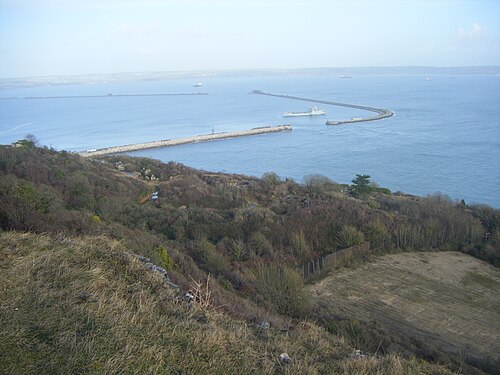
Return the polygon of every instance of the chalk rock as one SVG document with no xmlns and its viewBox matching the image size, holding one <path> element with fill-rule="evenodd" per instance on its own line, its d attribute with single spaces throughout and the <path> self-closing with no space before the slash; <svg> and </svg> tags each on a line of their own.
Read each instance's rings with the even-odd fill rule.
<svg viewBox="0 0 500 375">
<path fill-rule="evenodd" d="M 279 362 L 282 364 L 290 364 L 293 362 L 287 353 L 281 353 L 279 357 Z"/>
<path fill-rule="evenodd" d="M 270 323 L 266 321 L 260 321 L 256 326 L 258 330 L 263 331 L 268 330 L 270 327 Z"/>
<path fill-rule="evenodd" d="M 194 300 L 194 296 L 190 293 L 188 292 L 184 294 L 184 297 L 187 302 L 192 303 Z"/>
<path fill-rule="evenodd" d="M 362 359 L 367 357 L 367 355 L 363 354 L 360 350 L 356 350 L 352 353 L 351 353 L 349 357 L 352 359 Z"/>
</svg>

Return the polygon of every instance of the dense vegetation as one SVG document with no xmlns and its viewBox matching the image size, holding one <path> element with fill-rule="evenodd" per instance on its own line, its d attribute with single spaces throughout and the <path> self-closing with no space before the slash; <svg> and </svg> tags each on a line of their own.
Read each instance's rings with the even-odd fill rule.
<svg viewBox="0 0 500 375">
<path fill-rule="evenodd" d="M 66 263 L 62 248 L 65 238 L 72 238 L 82 249 L 102 240 L 106 246 L 98 251 L 102 259 L 97 267 L 105 267 L 106 251 L 118 243 L 122 254 L 136 254 L 150 258 L 157 265 L 167 270 L 170 280 L 186 292 L 210 276 L 211 306 L 217 307 L 217 313 L 254 323 L 265 320 L 275 329 L 299 330 L 296 319 L 314 319 L 308 297 L 303 291 L 300 271 L 302 264 L 341 249 L 369 240 L 373 253 L 424 250 L 458 250 L 487 261 L 496 266 L 500 265 L 500 212 L 486 206 L 455 203 L 445 196 L 438 194 L 424 198 L 392 193 L 369 181 L 370 176 L 358 175 L 351 186 L 337 184 L 324 176 L 308 175 L 302 185 L 269 172 L 260 179 L 246 176 L 206 173 L 172 162 L 166 164 L 148 159 L 116 156 L 95 160 L 87 160 L 73 154 L 37 147 L 30 141 L 15 147 L 1 146 L 0 151 L 0 230 L 49 234 L 56 241 L 43 246 L 57 248 Z M 12 244 L 2 248 L 7 253 L 16 241 L 38 243 L 48 240 L 44 237 L 12 238 L 3 233 L 1 239 Z M 136 282 L 127 262 L 127 275 L 120 275 L 119 266 L 106 278 L 124 277 L 123 292 Z M 304 364 L 317 371 L 334 371 L 320 362 L 313 364 L 308 358 Z M 83 356 L 70 367 L 84 373 L 87 357 Z M 167 313 L 159 307 L 159 318 L 182 313 L 169 307 Z M 103 326 L 94 322 L 86 330 L 94 336 Z M 12 257 L 36 258 L 44 253 L 20 254 L 14 252 Z M 240 363 L 248 368 L 256 365 L 255 359 Z M 156 293 L 142 285 L 150 295 L 152 301 Z M 37 311 L 37 302 L 33 300 L 30 309 Z M 35 362 L 44 356 L 25 358 Z M 56 362 L 53 368 L 70 365 Z M 106 327 L 113 327 L 116 322 L 105 322 Z M 125 314 L 126 305 L 117 301 Z M 159 199 L 150 199 L 156 190 Z M 4 336 L 1 350 L 8 344 Z M 148 329 L 156 329 L 152 322 Z M 2 267 L 11 267 L 7 261 Z M 203 353 L 205 360 L 211 354 Z M 280 334 L 272 338 L 279 341 Z"/>
</svg>

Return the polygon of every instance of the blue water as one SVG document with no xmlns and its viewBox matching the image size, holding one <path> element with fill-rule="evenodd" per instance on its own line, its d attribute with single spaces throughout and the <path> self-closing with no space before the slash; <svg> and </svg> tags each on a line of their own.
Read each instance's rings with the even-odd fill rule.
<svg viewBox="0 0 500 375">
<path fill-rule="evenodd" d="M 165 161 L 173 160 L 201 169 L 259 176 L 269 171 L 301 181 L 305 175 L 316 173 L 325 175 L 340 183 L 348 183 L 357 174 L 369 174 L 379 185 L 408 193 L 423 195 L 442 192 L 453 198 L 500 207 L 500 76 L 476 75 L 455 76 L 436 75 L 429 81 L 422 76 L 383 76 L 377 75 L 340 79 L 336 76 L 282 76 L 231 78 L 205 78 L 202 90 L 210 93 L 206 96 L 119 97 L 31 100 L 22 98 L 32 96 L 194 92 L 201 90 L 193 87 L 194 79 L 160 81 L 54 86 L 0 90 L 0 98 L 19 97 L 0 100 L 0 144 L 7 144 L 33 133 L 44 145 L 73 151 L 209 133 L 248 129 L 253 127 L 289 123 L 295 128 L 292 132 L 264 135 L 136 152 L 130 154 L 156 158 Z M 253 89 L 391 109 L 396 113 L 395 117 L 379 121 L 340 126 L 325 126 L 324 121 L 368 116 L 372 113 L 345 108 L 322 106 L 328 115 L 311 118 L 281 118 L 282 111 L 305 111 L 312 103 L 248 94 Z"/>
</svg>

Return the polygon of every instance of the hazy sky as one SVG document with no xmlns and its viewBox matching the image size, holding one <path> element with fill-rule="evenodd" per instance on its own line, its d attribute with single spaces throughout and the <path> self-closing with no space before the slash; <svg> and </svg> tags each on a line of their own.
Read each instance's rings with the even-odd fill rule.
<svg viewBox="0 0 500 375">
<path fill-rule="evenodd" d="M 11 77 L 64 74 L 213 69 L 324 67 L 421 65 L 434 66 L 500 65 L 500 0 L 212 0 L 0 0 L 0 77 Z"/>
</svg>

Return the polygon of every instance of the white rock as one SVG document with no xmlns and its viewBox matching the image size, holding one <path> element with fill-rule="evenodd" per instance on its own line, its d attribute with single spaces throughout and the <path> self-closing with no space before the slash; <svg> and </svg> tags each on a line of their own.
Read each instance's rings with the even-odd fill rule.
<svg viewBox="0 0 500 375">
<path fill-rule="evenodd" d="M 287 353 L 283 353 L 279 355 L 279 360 L 281 364 L 287 364 L 293 362 Z"/>
</svg>

